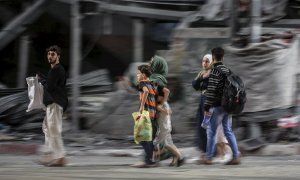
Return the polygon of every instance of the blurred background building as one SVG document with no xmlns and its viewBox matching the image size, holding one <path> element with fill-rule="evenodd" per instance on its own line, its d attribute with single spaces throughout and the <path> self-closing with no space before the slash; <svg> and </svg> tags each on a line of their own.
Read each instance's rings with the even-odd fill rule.
<svg viewBox="0 0 300 180">
<path fill-rule="evenodd" d="M 88 130 L 99 133 L 124 134 L 131 134 L 133 123 L 130 113 L 137 110 L 138 102 L 136 94 L 121 90 L 122 85 L 118 80 L 120 76 L 128 76 L 131 80 L 135 75 L 131 69 L 137 63 L 148 62 L 155 53 L 165 57 L 169 65 L 169 87 L 172 93 L 171 100 L 174 113 L 172 118 L 175 133 L 186 133 L 194 130 L 195 118 L 199 93 L 192 91 L 191 82 L 199 70 L 203 55 L 209 52 L 214 46 L 224 46 L 226 50 L 226 63 L 236 72 L 245 79 L 248 90 L 248 106 L 243 114 L 236 117 L 235 126 L 240 127 L 239 139 L 257 139 L 263 136 L 263 140 L 277 141 L 281 131 L 276 130 L 278 119 L 288 116 L 294 117 L 297 113 L 299 88 L 298 83 L 299 72 L 295 68 L 299 67 L 299 52 L 300 2 L 296 0 L 268 0 L 264 1 L 248 0 L 154 0 L 150 1 L 146 0 L 0 0 L 0 52 L 1 68 L 0 72 L 1 94 L 0 123 L 11 126 L 12 130 L 23 131 L 40 131 L 43 116 L 43 112 L 38 110 L 26 113 L 28 103 L 25 77 L 34 76 L 37 72 L 46 73 L 49 68 L 46 58 L 45 49 L 54 43 L 63 48 L 61 62 L 69 73 L 68 83 L 70 99 L 70 105 L 65 117 L 69 123 L 70 129 Z M 282 66 L 277 64 L 284 58 L 288 58 L 289 53 L 293 53 L 293 57 L 290 63 L 289 73 L 285 78 L 290 79 L 283 90 L 274 85 L 281 81 L 273 81 L 282 71 L 275 71 Z M 260 92 L 265 92 L 266 96 L 259 98 L 264 102 L 271 97 L 277 100 L 263 105 L 255 99 Z M 274 65 L 275 74 L 264 74 L 264 68 Z M 268 63 L 253 61 L 253 57 L 259 60 L 271 59 L 275 60 Z M 252 43 L 266 42 L 265 46 L 252 46 Z M 254 86 L 258 77 L 266 80 Z M 266 90 L 275 87 L 273 94 L 268 94 Z M 265 126 L 272 127 L 272 134 L 265 130 Z M 248 61 L 240 62 L 241 57 L 247 57 Z M 263 52 L 264 56 L 258 57 L 266 47 L 270 49 Z M 299 131 L 295 129 L 296 139 L 299 138 Z M 280 104 L 284 99 L 289 99 L 287 103 Z M 254 51 L 247 51 L 250 47 L 254 47 Z M 273 50 L 277 53 L 268 56 Z M 260 87 L 260 91 L 256 91 L 255 87 Z M 287 57 L 281 57 L 282 52 Z M 293 89 L 286 93 L 286 89 Z M 275 49 L 274 44 L 278 45 Z"/>
</svg>

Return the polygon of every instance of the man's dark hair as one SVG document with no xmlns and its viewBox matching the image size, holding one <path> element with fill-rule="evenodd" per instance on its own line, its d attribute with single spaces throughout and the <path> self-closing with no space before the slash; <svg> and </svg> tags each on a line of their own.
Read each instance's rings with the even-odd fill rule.
<svg viewBox="0 0 300 180">
<path fill-rule="evenodd" d="M 59 55 L 60 55 L 62 50 L 61 49 L 60 47 L 56 45 L 53 45 L 48 48 L 46 50 L 47 54 L 49 51 L 54 51 L 55 52 Z"/>
<path fill-rule="evenodd" d="M 139 67 L 138 65 L 138 70 L 142 73 L 146 75 L 148 77 L 150 77 L 151 73 L 152 75 L 151 68 L 149 65 L 140 65 Z"/>
<path fill-rule="evenodd" d="M 220 61 L 221 61 L 224 56 L 224 49 L 220 47 L 215 47 L 217 48 L 213 48 L 211 51 L 213 57 L 215 57 L 215 60 Z"/>
</svg>

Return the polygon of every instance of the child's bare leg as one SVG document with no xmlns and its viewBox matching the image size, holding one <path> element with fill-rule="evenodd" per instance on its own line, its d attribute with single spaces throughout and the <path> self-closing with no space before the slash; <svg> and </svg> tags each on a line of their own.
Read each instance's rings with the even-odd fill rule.
<svg viewBox="0 0 300 180">
<path fill-rule="evenodd" d="M 174 155 L 172 158 L 171 164 L 170 162 L 169 166 L 175 166 L 177 161 Z"/>
<path fill-rule="evenodd" d="M 156 160 L 156 162 L 160 161 L 160 156 L 162 152 L 161 151 L 159 144 L 158 144 L 154 146 L 153 158 L 155 162 Z"/>
<path fill-rule="evenodd" d="M 180 152 L 177 147 L 173 144 L 166 147 L 172 152 L 174 156 L 174 161 L 176 158 L 176 163 L 175 163 L 177 167 L 178 167 L 184 164 L 185 160 L 185 159 Z"/>
<path fill-rule="evenodd" d="M 172 146 L 167 145 L 166 148 L 171 151 L 171 152 L 173 155 L 171 163 L 170 162 L 169 166 L 175 166 L 177 164 L 178 158 L 178 152 L 175 150 L 177 149 L 175 146 L 175 148 Z"/>
<path fill-rule="evenodd" d="M 171 151 L 174 156 L 174 158 L 176 161 L 183 158 L 182 157 L 182 156 L 180 152 L 176 146 L 174 145 L 167 145 L 166 147 Z"/>
</svg>

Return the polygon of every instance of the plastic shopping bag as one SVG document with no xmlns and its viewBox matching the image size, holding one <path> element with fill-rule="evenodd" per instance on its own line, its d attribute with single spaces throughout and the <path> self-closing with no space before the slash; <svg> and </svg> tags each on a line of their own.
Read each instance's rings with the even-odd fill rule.
<svg viewBox="0 0 300 180">
<path fill-rule="evenodd" d="M 152 141 L 152 126 L 150 116 L 148 111 L 143 111 L 143 113 L 137 112 L 132 113 L 133 118 L 135 122 L 134 129 L 134 140 L 136 144 L 139 144 L 139 142 L 144 141 Z"/>
<path fill-rule="evenodd" d="M 28 86 L 28 95 L 30 102 L 26 111 L 27 112 L 28 112 L 34 109 L 45 109 L 45 105 L 43 103 L 43 92 L 44 94 L 43 86 L 42 84 L 38 82 L 38 77 L 27 77 L 26 79 Z"/>
</svg>

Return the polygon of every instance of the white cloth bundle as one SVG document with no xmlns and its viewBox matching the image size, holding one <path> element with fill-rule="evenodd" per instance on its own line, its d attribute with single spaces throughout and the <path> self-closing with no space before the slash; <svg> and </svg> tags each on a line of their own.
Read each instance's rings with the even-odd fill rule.
<svg viewBox="0 0 300 180">
<path fill-rule="evenodd" d="M 44 94 L 43 86 L 42 84 L 38 82 L 38 78 L 37 76 L 35 77 L 27 77 L 26 79 L 28 86 L 28 95 L 30 102 L 26 111 L 27 112 L 28 112 L 34 109 L 45 109 L 45 105 L 43 103 L 43 92 Z"/>
</svg>

